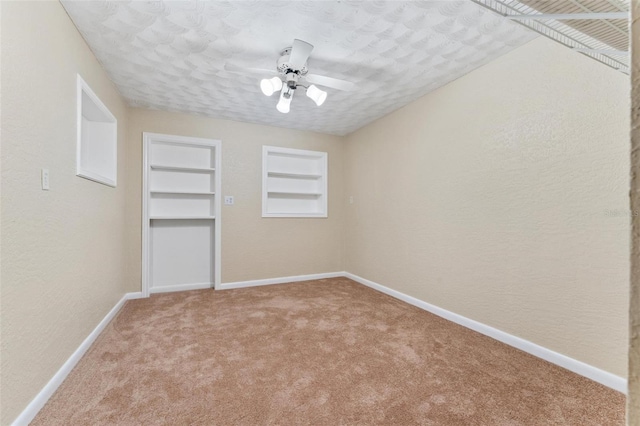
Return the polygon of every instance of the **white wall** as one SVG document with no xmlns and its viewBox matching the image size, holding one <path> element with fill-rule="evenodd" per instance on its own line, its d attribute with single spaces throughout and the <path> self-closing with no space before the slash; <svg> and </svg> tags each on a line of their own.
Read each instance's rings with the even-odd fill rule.
<svg viewBox="0 0 640 426">
<path fill-rule="evenodd" d="M 119 164 L 124 165 L 127 120 L 125 104 L 58 2 L 1 2 L 1 79 L 2 199 L 1 222 L 2 233 L 1 274 L 1 369 L 0 424 L 9 424 L 42 388 L 125 292 L 125 166 L 118 169 L 118 187 L 114 189 L 76 176 L 76 72 L 80 74 L 118 119 Z M 42 191 L 40 185 L 40 168 L 50 169 L 50 191 Z"/>
<path fill-rule="evenodd" d="M 140 286 L 141 223 L 142 132 L 150 132 L 209 138 L 222 140 L 222 195 L 234 195 L 235 205 L 222 207 L 222 283 L 339 271 L 343 270 L 343 163 L 343 139 L 336 136 L 176 113 L 136 109 L 130 109 L 127 163 L 129 180 L 127 214 L 129 269 L 136 291 Z M 261 201 L 262 169 L 262 145 L 280 146 L 328 152 L 329 185 L 328 218 L 262 218 Z"/>
<path fill-rule="evenodd" d="M 348 136 L 345 163 L 345 196 L 354 195 L 354 203 L 346 206 L 346 270 L 350 272 L 626 378 L 629 249 L 628 178 L 629 89 L 627 76 L 541 37 Z"/>
</svg>

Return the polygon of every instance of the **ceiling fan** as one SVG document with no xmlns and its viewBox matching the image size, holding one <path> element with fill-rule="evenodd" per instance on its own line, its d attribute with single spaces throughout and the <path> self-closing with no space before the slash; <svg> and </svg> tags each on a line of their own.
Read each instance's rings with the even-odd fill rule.
<svg viewBox="0 0 640 426">
<path fill-rule="evenodd" d="M 224 65 L 227 71 L 240 72 L 277 73 L 278 75 L 268 79 L 261 79 L 260 86 L 262 91 L 267 97 L 279 91 L 280 95 L 276 109 L 282 113 L 289 113 L 292 97 L 300 87 L 305 88 L 307 97 L 313 100 L 317 106 L 321 106 L 327 98 L 327 92 L 320 89 L 315 85 L 322 86 L 344 91 L 352 91 L 357 88 L 353 83 L 335 78 L 308 73 L 307 61 L 314 47 L 309 43 L 298 39 L 294 39 L 293 45 L 282 51 L 275 70 L 270 70 L 238 67 L 228 64 Z"/>
</svg>

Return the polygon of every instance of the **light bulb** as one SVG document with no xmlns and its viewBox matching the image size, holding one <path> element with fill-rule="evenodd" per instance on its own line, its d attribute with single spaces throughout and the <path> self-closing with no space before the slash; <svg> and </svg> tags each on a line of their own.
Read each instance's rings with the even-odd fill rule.
<svg viewBox="0 0 640 426">
<path fill-rule="evenodd" d="M 271 96 L 274 92 L 279 91 L 282 87 L 282 82 L 280 78 L 276 76 L 270 79 L 262 79 L 260 83 L 260 87 L 262 92 L 267 96 Z"/>
<path fill-rule="evenodd" d="M 281 91 L 280 98 L 278 103 L 276 107 L 278 111 L 285 114 L 289 112 L 290 108 L 291 101 L 293 94 L 293 90 L 290 91 L 288 87 L 284 86 Z"/>
<path fill-rule="evenodd" d="M 317 106 L 321 106 L 325 101 L 327 97 L 327 92 L 324 91 L 319 89 L 314 85 L 311 85 L 307 88 L 306 95 L 315 102 Z"/>
</svg>

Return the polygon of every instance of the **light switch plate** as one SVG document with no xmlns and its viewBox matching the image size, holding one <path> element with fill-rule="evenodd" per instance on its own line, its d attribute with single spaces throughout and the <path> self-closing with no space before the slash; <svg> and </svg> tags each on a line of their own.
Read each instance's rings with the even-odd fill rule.
<svg viewBox="0 0 640 426">
<path fill-rule="evenodd" d="M 42 190 L 49 190 L 49 170 L 43 168 L 41 171 L 41 182 Z"/>
</svg>

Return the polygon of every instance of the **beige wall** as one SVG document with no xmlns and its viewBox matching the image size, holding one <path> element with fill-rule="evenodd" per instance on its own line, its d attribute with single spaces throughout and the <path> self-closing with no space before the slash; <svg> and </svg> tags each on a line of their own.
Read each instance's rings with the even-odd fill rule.
<svg viewBox="0 0 640 426">
<path fill-rule="evenodd" d="M 125 166 L 118 169 L 118 187 L 114 189 L 75 176 L 76 134 L 76 73 L 80 73 L 118 120 L 119 165 L 124 165 L 127 120 L 125 104 L 58 2 L 1 2 L 2 13 L 1 32 L 2 65 L 1 78 L 2 199 L 1 222 L 2 231 L 1 310 L 1 379 L 0 424 L 7 425 L 19 414 L 124 294 L 124 246 Z M 40 168 L 50 169 L 51 190 L 40 190 Z"/>
<path fill-rule="evenodd" d="M 640 419 L 640 42 L 640 1 L 635 0 L 632 4 L 632 24 L 631 28 L 632 46 L 632 136 L 631 163 L 632 167 L 631 198 L 632 224 L 632 251 L 630 321 L 629 369 L 629 387 L 627 425 L 640 425 Z"/>
<path fill-rule="evenodd" d="M 7 424 L 17 416 L 125 292 L 140 290 L 141 135 L 143 131 L 220 139 L 223 143 L 223 195 L 235 195 L 235 206 L 223 206 L 223 282 L 337 271 L 344 269 L 622 376 L 626 371 L 629 236 L 627 191 L 628 149 L 628 81 L 620 74 L 541 38 L 345 138 L 174 113 L 128 109 L 58 3 L 0 3 L 2 115 L 1 298 L 1 424 Z M 265 144 L 329 152 L 329 219 L 261 219 L 261 146 Z M 78 71 L 118 118 L 119 170 L 116 190 L 75 176 L 75 76 Z M 40 191 L 40 168 L 51 169 L 51 191 Z M 630 383 L 638 395 L 637 372 Z M 354 204 L 344 203 L 353 194 Z"/>
<path fill-rule="evenodd" d="M 628 77 L 541 37 L 516 50 L 348 136 L 346 145 L 345 196 L 354 195 L 354 204 L 346 204 L 346 270 L 438 306 L 489 325 L 623 377 L 627 371 L 627 324 L 629 252 L 628 183 L 629 88 Z"/>
<path fill-rule="evenodd" d="M 222 206 L 222 283 L 307 274 L 343 271 L 343 246 L 342 242 L 343 222 L 343 138 L 322 134 L 174 113 L 136 109 L 130 111 L 127 161 L 129 184 L 127 199 L 129 267 L 136 291 L 140 288 L 142 139 L 142 132 L 150 132 L 209 138 L 222 140 L 222 195 L 234 195 L 235 206 Z M 261 192 L 262 144 L 328 152 L 329 181 L 328 218 L 261 218 Z"/>
</svg>

